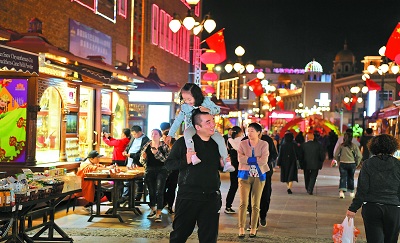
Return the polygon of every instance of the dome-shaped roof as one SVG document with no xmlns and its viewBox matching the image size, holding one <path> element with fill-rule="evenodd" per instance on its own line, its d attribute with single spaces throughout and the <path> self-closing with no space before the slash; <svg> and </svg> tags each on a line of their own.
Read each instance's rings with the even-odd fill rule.
<svg viewBox="0 0 400 243">
<path fill-rule="evenodd" d="M 291 81 L 291 78 L 289 74 L 285 74 L 283 73 L 278 76 L 278 81 L 282 81 L 280 82 L 287 81 Z"/>
<path fill-rule="evenodd" d="M 347 48 L 347 43 L 344 44 L 344 49 L 337 53 L 337 55 L 335 57 L 335 61 L 338 62 L 353 62 L 353 61 L 355 57 L 353 53 Z"/>
<path fill-rule="evenodd" d="M 310 62 L 305 66 L 305 72 L 321 72 L 321 73 L 323 72 L 323 68 L 322 67 L 319 63 L 314 60 Z"/>
</svg>

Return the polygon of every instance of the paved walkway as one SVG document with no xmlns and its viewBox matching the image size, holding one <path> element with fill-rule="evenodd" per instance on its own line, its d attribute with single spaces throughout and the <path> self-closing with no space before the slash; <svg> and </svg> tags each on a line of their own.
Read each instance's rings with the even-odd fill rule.
<svg viewBox="0 0 400 243">
<path fill-rule="evenodd" d="M 280 174 L 278 168 L 274 174 L 272 183 L 273 189 L 270 210 L 267 217 L 268 227 L 260 227 L 256 238 L 251 239 L 247 236 L 241 242 L 331 242 L 331 234 L 333 224 L 342 222 L 351 200 L 347 194 L 345 199 L 339 199 L 338 190 L 339 175 L 338 168 L 329 167 L 330 161 L 325 161 L 324 166 L 320 173 L 313 195 L 308 195 L 305 190 L 302 171 L 299 170 L 299 182 L 294 184 L 292 196 L 286 193 L 286 184 L 279 182 Z M 63 210 L 58 211 L 56 222 L 77 242 L 87 243 L 98 242 L 117 242 L 121 243 L 130 242 L 146 243 L 155 242 L 168 242 L 168 235 L 171 230 L 172 217 L 167 214 L 166 210 L 163 211 L 163 223 L 157 223 L 145 217 L 150 211 L 147 205 L 142 205 L 143 216 L 138 216 L 127 212 L 121 213 L 125 223 L 119 223 L 117 219 L 94 218 L 92 222 L 87 222 L 88 215 L 81 207 L 77 207 L 75 211 L 68 214 Z M 224 214 L 225 204 L 225 197 L 229 187 L 229 175 L 222 173 L 222 183 L 223 205 L 221 209 L 219 242 L 238 242 L 237 231 L 238 214 Z M 354 224 L 362 231 L 357 242 L 365 242 L 365 233 L 361 216 L 358 212 Z M 240 199 L 237 193 L 233 206 L 236 211 Z M 195 232 L 188 242 L 198 242 Z M 108 208 L 104 207 L 104 212 Z"/>
</svg>

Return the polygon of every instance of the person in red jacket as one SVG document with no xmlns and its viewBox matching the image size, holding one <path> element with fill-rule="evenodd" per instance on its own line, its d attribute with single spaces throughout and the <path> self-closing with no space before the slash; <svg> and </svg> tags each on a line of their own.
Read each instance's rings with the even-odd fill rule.
<svg viewBox="0 0 400 243">
<path fill-rule="evenodd" d="M 121 137 L 121 139 L 116 139 L 111 137 L 109 133 L 104 132 L 103 135 L 103 140 L 107 145 L 112 146 L 114 147 L 112 159 L 112 164 L 116 164 L 119 166 L 125 166 L 126 164 L 126 158 L 123 154 L 123 150 L 124 152 L 131 139 L 131 132 L 129 128 L 124 128 Z"/>
</svg>

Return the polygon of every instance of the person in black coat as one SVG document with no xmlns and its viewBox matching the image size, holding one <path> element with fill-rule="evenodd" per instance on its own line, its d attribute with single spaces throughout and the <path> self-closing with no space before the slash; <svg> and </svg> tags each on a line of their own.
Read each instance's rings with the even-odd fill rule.
<svg viewBox="0 0 400 243">
<path fill-rule="evenodd" d="M 284 141 L 280 148 L 278 158 L 277 164 L 282 169 L 280 170 L 281 174 L 280 181 L 286 183 L 287 183 L 287 190 L 288 194 L 292 194 L 292 190 L 291 190 L 293 182 L 294 181 L 298 182 L 298 170 L 296 160 L 299 159 L 300 161 L 301 153 L 301 149 L 294 140 L 294 135 L 290 131 L 284 135 Z"/>
<path fill-rule="evenodd" d="M 322 169 L 323 162 L 325 158 L 325 154 L 324 150 L 322 146 L 318 141 L 314 140 L 314 134 L 310 133 L 306 135 L 307 141 L 301 145 L 302 153 L 301 167 L 304 171 L 305 188 L 306 188 L 308 194 L 312 195 L 315 184 L 318 174 L 319 170 Z"/>
</svg>

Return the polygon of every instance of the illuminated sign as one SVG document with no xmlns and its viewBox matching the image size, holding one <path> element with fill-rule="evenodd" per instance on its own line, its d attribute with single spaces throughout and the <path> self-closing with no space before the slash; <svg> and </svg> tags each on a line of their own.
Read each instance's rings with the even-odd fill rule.
<svg viewBox="0 0 400 243">
<path fill-rule="evenodd" d="M 320 93 L 320 97 L 319 99 L 315 99 L 315 102 L 319 103 L 318 107 L 319 106 L 321 107 L 326 106 L 330 106 L 331 99 L 330 101 L 329 97 L 329 94 L 327 93 Z"/>
<path fill-rule="evenodd" d="M 294 118 L 295 115 L 292 113 L 282 113 L 272 112 L 270 117 L 273 118 L 277 118 L 290 119 Z"/>
</svg>

